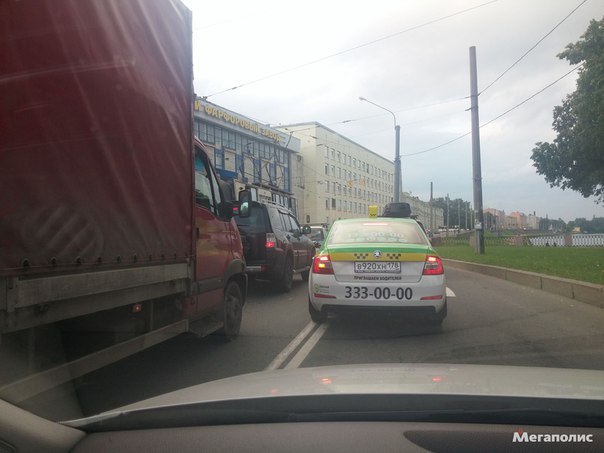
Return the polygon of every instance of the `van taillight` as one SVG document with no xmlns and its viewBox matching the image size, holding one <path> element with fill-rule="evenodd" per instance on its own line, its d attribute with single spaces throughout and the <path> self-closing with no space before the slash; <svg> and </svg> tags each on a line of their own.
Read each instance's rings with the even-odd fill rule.
<svg viewBox="0 0 604 453">
<path fill-rule="evenodd" d="M 329 255 L 320 255 L 314 257 L 313 262 L 313 267 L 312 272 L 316 274 L 334 274 L 332 264 Z"/>
<path fill-rule="evenodd" d="M 423 273 L 423 275 L 437 275 L 444 274 L 444 269 L 441 257 L 428 255 L 426 258 Z"/>
<path fill-rule="evenodd" d="M 266 236 L 265 248 L 275 248 L 276 246 L 276 238 L 275 234 L 271 233 L 267 233 Z"/>
</svg>

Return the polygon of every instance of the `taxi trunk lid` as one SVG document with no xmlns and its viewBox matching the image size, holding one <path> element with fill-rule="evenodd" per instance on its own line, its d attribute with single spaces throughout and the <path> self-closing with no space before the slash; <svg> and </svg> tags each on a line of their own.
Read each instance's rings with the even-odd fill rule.
<svg viewBox="0 0 604 453">
<path fill-rule="evenodd" d="M 385 283 L 411 283 L 420 281 L 423 273 L 426 256 L 435 253 L 430 247 L 424 245 L 408 244 L 403 246 L 388 244 L 373 244 L 369 246 L 355 244 L 354 246 L 346 245 L 331 245 L 326 251 L 329 255 L 332 263 L 335 279 L 340 282 L 353 282 L 360 283 L 364 282 Z"/>
</svg>

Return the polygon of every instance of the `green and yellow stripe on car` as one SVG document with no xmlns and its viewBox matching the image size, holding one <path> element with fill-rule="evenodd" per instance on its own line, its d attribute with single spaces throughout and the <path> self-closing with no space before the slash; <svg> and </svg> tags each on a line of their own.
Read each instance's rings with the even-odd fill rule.
<svg viewBox="0 0 604 453">
<path fill-rule="evenodd" d="M 390 245 L 382 247 L 376 244 L 369 247 L 365 246 L 359 247 L 343 247 L 339 246 L 325 247 L 320 254 L 328 254 L 333 262 L 375 261 L 382 262 L 388 261 L 409 262 L 424 262 L 427 255 L 435 255 L 436 253 L 433 249 L 423 246 L 417 246 L 393 247 Z M 380 252 L 379 258 L 375 254 L 376 250 Z"/>
<path fill-rule="evenodd" d="M 382 252 L 379 258 L 376 257 L 373 252 L 328 252 L 332 262 L 343 261 L 376 261 L 381 262 L 388 261 L 411 262 L 424 262 L 428 253 L 422 252 Z"/>
</svg>

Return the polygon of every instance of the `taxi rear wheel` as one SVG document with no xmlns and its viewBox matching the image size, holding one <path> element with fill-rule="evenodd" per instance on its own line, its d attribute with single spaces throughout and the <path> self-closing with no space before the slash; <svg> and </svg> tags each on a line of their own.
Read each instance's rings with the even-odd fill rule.
<svg viewBox="0 0 604 453">
<path fill-rule="evenodd" d="M 312 321 L 318 324 L 325 322 L 326 318 L 326 314 L 325 314 L 321 311 L 314 308 L 309 298 L 308 307 L 309 311 Z"/>
<path fill-rule="evenodd" d="M 445 298 L 445 302 L 443 307 L 440 312 L 437 313 L 433 315 L 429 315 L 427 318 L 428 323 L 431 325 L 436 326 L 440 326 L 443 322 L 447 315 L 447 301 Z"/>
</svg>

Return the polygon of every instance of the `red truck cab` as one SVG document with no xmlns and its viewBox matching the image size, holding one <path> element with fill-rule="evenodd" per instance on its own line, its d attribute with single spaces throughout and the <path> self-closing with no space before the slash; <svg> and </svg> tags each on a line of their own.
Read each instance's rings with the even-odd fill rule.
<svg viewBox="0 0 604 453">
<path fill-rule="evenodd" d="M 241 322 L 242 308 L 247 290 L 247 281 L 240 233 L 233 218 L 233 204 L 226 200 L 213 168 L 201 142 L 196 139 L 194 152 L 195 190 L 195 202 L 194 239 L 196 246 L 196 258 L 195 285 L 199 293 L 190 299 L 190 306 L 186 308 L 186 315 L 193 318 L 201 316 L 223 304 L 224 325 L 223 330 L 228 337 L 237 336 Z"/>
</svg>

